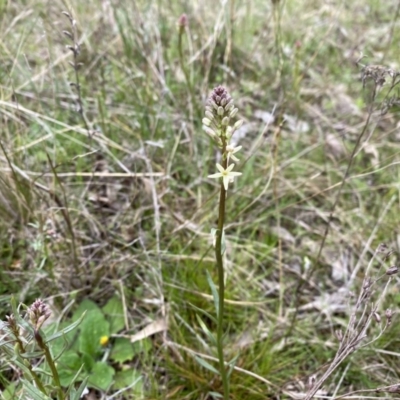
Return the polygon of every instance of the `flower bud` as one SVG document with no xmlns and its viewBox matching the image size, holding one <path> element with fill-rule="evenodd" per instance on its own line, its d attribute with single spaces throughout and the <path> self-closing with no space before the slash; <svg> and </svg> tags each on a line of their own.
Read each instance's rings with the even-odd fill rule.
<svg viewBox="0 0 400 400">
<path fill-rule="evenodd" d="M 226 112 L 228 112 L 232 109 L 234 105 L 232 104 L 234 103 L 232 98 L 225 106 L 225 108 L 224 106 Z"/>
<path fill-rule="evenodd" d="M 207 118 L 203 118 L 202 121 L 202 122 L 204 125 L 209 127 L 211 124 L 211 120 Z"/>
<path fill-rule="evenodd" d="M 186 14 L 184 13 L 179 17 L 178 21 L 178 25 L 182 27 L 186 27 L 188 23 L 188 18 Z"/>
<path fill-rule="evenodd" d="M 211 122 L 214 118 L 214 115 L 213 114 L 210 110 L 206 108 L 205 115 Z"/>
<path fill-rule="evenodd" d="M 231 126 L 227 126 L 226 131 L 226 137 L 228 141 L 231 139 L 233 134 L 233 130 Z"/>
<path fill-rule="evenodd" d="M 50 316 L 51 312 L 48 306 L 41 299 L 37 299 L 28 309 L 27 311 L 31 322 L 34 327 L 35 331 L 39 330 L 42 325 L 46 319 L 47 320 Z"/>
<path fill-rule="evenodd" d="M 238 111 L 238 108 L 234 108 L 230 111 L 229 116 L 230 118 L 234 118 L 236 115 Z"/>
<path fill-rule="evenodd" d="M 233 129 L 234 127 L 234 130 L 240 129 L 241 128 L 243 124 L 243 120 L 237 120 L 239 121 L 235 121 L 237 122 L 235 123 Z"/>
<path fill-rule="evenodd" d="M 398 273 L 398 267 L 396 266 L 391 266 L 391 267 L 387 269 L 386 274 L 386 275 L 390 276 L 394 275 Z"/>
<path fill-rule="evenodd" d="M 178 27 L 179 33 L 181 36 L 187 26 L 188 24 L 188 18 L 186 14 L 183 14 L 179 17 L 178 22 Z"/>
<path fill-rule="evenodd" d="M 379 314 L 376 312 L 374 312 L 373 315 L 377 323 L 380 323 L 381 322 L 381 318 Z"/>
<path fill-rule="evenodd" d="M 217 136 L 216 132 L 212 129 L 209 127 L 205 125 L 203 125 L 203 129 L 211 138 L 215 139 Z"/>
<path fill-rule="evenodd" d="M 226 115 L 222 120 L 221 123 L 223 126 L 227 126 L 229 123 L 229 119 Z"/>
</svg>

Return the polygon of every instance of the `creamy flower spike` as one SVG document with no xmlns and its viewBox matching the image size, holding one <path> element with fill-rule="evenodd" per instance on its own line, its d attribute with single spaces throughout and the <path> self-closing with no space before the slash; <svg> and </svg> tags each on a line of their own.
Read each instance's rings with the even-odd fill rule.
<svg viewBox="0 0 400 400">
<path fill-rule="evenodd" d="M 241 127 L 243 121 L 239 120 L 234 123 L 230 122 L 237 114 L 238 110 L 234 105 L 233 101 L 226 89 L 222 86 L 217 86 L 212 92 L 207 102 L 205 116 L 202 121 L 203 125 L 203 129 L 206 133 L 216 144 L 221 149 L 222 155 L 222 163 L 217 165 L 218 172 L 209 176 L 209 178 L 222 178 L 222 182 L 226 191 L 230 183 L 234 182 L 234 178 L 241 175 L 241 172 L 233 172 L 234 164 L 228 164 L 232 160 L 238 163 L 239 159 L 234 154 L 240 151 L 243 146 L 234 146 L 230 144 L 231 139 L 235 131 Z"/>
</svg>

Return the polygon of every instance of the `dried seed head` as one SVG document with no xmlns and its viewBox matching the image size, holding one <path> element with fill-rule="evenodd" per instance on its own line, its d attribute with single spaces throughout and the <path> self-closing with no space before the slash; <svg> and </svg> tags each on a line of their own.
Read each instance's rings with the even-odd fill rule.
<svg viewBox="0 0 400 400">
<path fill-rule="evenodd" d="M 363 284 L 363 288 L 364 290 L 368 290 L 371 286 L 372 283 L 371 278 L 367 277 L 364 280 Z"/>
<path fill-rule="evenodd" d="M 374 312 L 373 315 L 377 323 L 380 323 L 381 322 L 381 318 L 379 314 L 376 312 Z"/>
<path fill-rule="evenodd" d="M 48 306 L 41 299 L 37 299 L 32 305 L 32 306 L 28 308 L 28 312 L 29 318 L 34 327 L 35 331 L 38 331 L 44 322 L 50 317 L 51 313 L 51 312 Z"/>
<path fill-rule="evenodd" d="M 379 253 L 383 253 L 385 254 L 389 252 L 390 250 L 388 246 L 384 243 L 381 243 L 377 248 L 376 252 Z"/>
<path fill-rule="evenodd" d="M 63 14 L 69 19 L 71 24 L 73 23 L 73 19 L 71 15 L 67 12 L 66 11 L 62 11 L 62 15 Z"/>
<path fill-rule="evenodd" d="M 385 316 L 387 319 L 387 324 L 389 325 L 391 323 L 393 315 L 393 313 L 391 309 L 387 309 L 385 312 Z"/>
<path fill-rule="evenodd" d="M 308 388 L 309 390 L 312 389 L 316 381 L 316 377 L 313 373 L 313 375 L 309 376 L 307 384 L 308 384 Z"/>
<path fill-rule="evenodd" d="M 365 81 L 368 79 L 372 79 L 375 83 L 376 85 L 381 86 L 386 82 L 386 76 L 393 76 L 394 72 L 388 68 L 381 65 L 366 65 L 362 70 L 362 74 L 361 79 L 363 83 L 363 86 L 365 86 Z"/>
<path fill-rule="evenodd" d="M 65 31 L 65 30 L 61 32 L 71 40 L 73 41 L 74 39 L 73 40 L 73 36 L 69 31 Z"/>
<path fill-rule="evenodd" d="M 386 275 L 390 276 L 394 275 L 398 273 L 398 267 L 394 265 L 387 269 L 386 274 Z"/>
</svg>

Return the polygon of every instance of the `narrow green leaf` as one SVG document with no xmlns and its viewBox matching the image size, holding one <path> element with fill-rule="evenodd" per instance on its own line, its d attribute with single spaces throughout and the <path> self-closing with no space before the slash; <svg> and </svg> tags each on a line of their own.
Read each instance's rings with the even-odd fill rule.
<svg viewBox="0 0 400 400">
<path fill-rule="evenodd" d="M 219 312 L 219 295 L 215 285 L 213 281 L 212 280 L 211 276 L 208 271 L 209 270 L 206 270 L 207 280 L 211 290 L 213 296 L 215 308 L 217 316 L 218 318 Z"/>
<path fill-rule="evenodd" d="M 206 361 L 203 359 L 197 356 L 194 356 L 195 360 L 202 366 L 212 372 L 216 374 L 216 375 L 220 375 L 219 371 Z"/>
<path fill-rule="evenodd" d="M 187 303 L 197 311 L 201 313 L 206 316 L 206 317 L 210 319 L 216 324 L 217 324 L 217 321 L 215 317 L 210 314 L 206 311 L 200 308 L 189 302 Z"/>
<path fill-rule="evenodd" d="M 216 398 L 224 398 L 222 397 L 224 396 L 219 393 L 212 391 L 213 392 L 209 392 L 209 396 L 210 395 Z"/>
<path fill-rule="evenodd" d="M 228 372 L 228 377 L 229 379 L 231 375 L 237 360 L 239 356 L 239 352 L 228 364 L 229 367 Z"/>
<path fill-rule="evenodd" d="M 46 339 L 46 343 L 48 343 L 62 336 L 63 336 L 73 330 L 78 326 L 80 325 L 80 324 L 83 320 L 85 316 L 86 312 L 83 312 L 83 313 L 79 319 L 65 328 L 64 328 L 58 332 L 57 332 Z"/>
<path fill-rule="evenodd" d="M 209 329 L 208 328 L 204 322 L 197 313 L 196 316 L 196 317 L 202 329 L 206 334 L 207 336 L 211 341 L 213 345 L 216 345 L 216 339 Z"/>
<path fill-rule="evenodd" d="M 78 389 L 74 391 L 73 395 L 71 391 L 71 396 L 70 400 L 80 400 L 85 389 L 87 387 L 88 377 L 86 377 L 82 382 Z"/>
<path fill-rule="evenodd" d="M 75 375 L 71 380 L 67 391 L 67 397 L 71 392 L 71 398 L 74 397 L 76 397 L 76 393 L 77 393 L 74 387 L 76 382 L 80 376 L 84 366 L 83 362 L 79 369 Z M 88 375 L 84 380 L 84 382 L 87 382 L 88 378 Z M 80 398 L 79 396 L 78 399 Z M 78 391 L 79 393 L 79 390 Z"/>
<path fill-rule="evenodd" d="M 29 396 L 33 400 L 52 400 L 51 398 L 43 393 L 37 388 L 28 381 L 24 379 L 21 379 L 24 389 L 24 390 Z"/>
</svg>

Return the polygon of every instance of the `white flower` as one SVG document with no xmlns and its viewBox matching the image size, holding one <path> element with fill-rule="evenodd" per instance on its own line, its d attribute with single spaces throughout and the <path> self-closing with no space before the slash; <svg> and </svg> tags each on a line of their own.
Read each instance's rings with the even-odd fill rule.
<svg viewBox="0 0 400 400">
<path fill-rule="evenodd" d="M 227 156 L 228 163 L 230 159 L 231 159 L 236 162 L 239 162 L 239 160 L 234 154 L 241 150 L 242 146 L 232 147 L 234 146 L 228 145 L 226 148 Z"/>
<path fill-rule="evenodd" d="M 235 177 L 243 174 L 239 172 L 233 172 L 232 169 L 234 168 L 235 164 L 231 164 L 225 169 L 219 164 L 217 162 L 216 166 L 219 171 L 219 172 L 208 176 L 208 178 L 221 178 L 223 179 L 223 183 L 225 190 L 228 190 L 228 187 L 229 183 L 233 182 Z"/>
</svg>

